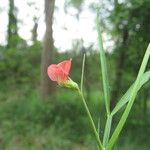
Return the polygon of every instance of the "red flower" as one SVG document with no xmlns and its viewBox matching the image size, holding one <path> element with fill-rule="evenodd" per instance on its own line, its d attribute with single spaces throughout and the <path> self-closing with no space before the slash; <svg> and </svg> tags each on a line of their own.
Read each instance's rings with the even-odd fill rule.
<svg viewBox="0 0 150 150">
<path fill-rule="evenodd" d="M 58 64 L 53 64 L 48 67 L 47 71 L 49 78 L 53 81 L 55 81 L 59 83 L 57 84 L 62 84 L 68 80 L 69 80 L 69 74 L 71 66 L 71 61 L 73 60 L 69 59 L 71 60 L 66 60 L 62 62 L 61 62 Z"/>
</svg>

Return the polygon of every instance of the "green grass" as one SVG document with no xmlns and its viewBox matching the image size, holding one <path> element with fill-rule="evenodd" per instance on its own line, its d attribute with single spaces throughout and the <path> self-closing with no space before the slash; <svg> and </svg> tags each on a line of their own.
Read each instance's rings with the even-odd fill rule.
<svg viewBox="0 0 150 150">
<path fill-rule="evenodd" d="M 60 92 L 52 96 L 46 101 L 42 101 L 39 96 L 37 90 L 27 86 L 23 86 L 19 88 L 17 86 L 15 90 L 9 89 L 7 94 L 1 89 L 0 96 L 0 149 L 7 150 L 24 150 L 28 149 L 35 150 L 50 150 L 48 149 L 57 150 L 95 150 L 97 144 L 93 142 L 93 137 L 90 131 L 90 126 L 88 126 L 88 121 L 85 113 L 82 109 L 82 105 L 78 96 L 72 96 L 72 92 L 70 91 L 67 92 L 62 89 L 58 91 Z M 147 136 L 148 132 L 145 134 L 137 133 L 134 141 L 129 138 L 133 138 L 134 130 L 130 130 L 131 126 L 130 123 L 125 130 L 127 130 L 128 137 L 125 131 L 121 138 L 118 144 L 118 150 L 125 150 L 127 146 L 132 150 L 132 147 L 138 149 L 142 147 L 143 149 L 148 150 L 149 146 L 147 145 L 150 143 L 145 143 L 145 145 L 137 146 L 139 141 L 137 139 L 138 135 L 142 135 L 144 140 Z M 96 119 L 99 115 L 99 111 L 104 105 L 101 100 L 101 95 L 99 95 L 98 91 L 95 90 L 90 93 L 91 98 L 88 102 L 89 107 L 92 113 Z M 103 117 L 101 121 L 103 122 Z M 136 131 L 138 131 L 138 126 Z M 102 130 L 99 132 L 103 132 Z M 142 128 L 143 126 L 139 127 Z"/>
</svg>

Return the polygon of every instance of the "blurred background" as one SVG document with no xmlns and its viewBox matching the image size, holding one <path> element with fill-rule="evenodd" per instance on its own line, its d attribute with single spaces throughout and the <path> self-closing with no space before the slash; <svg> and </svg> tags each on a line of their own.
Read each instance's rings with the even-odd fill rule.
<svg viewBox="0 0 150 150">
<path fill-rule="evenodd" d="M 86 58 L 84 84 L 84 93 L 91 112 L 94 117 L 95 124 L 97 124 L 100 117 L 100 133 L 103 135 L 106 116 L 105 111 L 102 87 L 99 54 L 97 43 L 97 36 L 95 19 L 96 13 L 96 6 L 100 7 L 100 15 L 102 22 L 102 32 L 105 50 L 107 55 L 111 94 L 111 108 L 115 105 L 120 98 L 135 80 L 139 68 L 146 49 L 150 40 L 150 0 L 96 0 L 92 1 L 84 0 L 37 0 L 26 0 L 22 1 L 18 0 L 0 0 L 0 149 L 5 150 L 96 150 L 96 145 L 88 123 L 88 119 L 84 111 L 79 96 L 73 91 L 58 87 L 55 83 L 51 82 L 47 76 L 46 70 L 48 65 L 52 63 L 57 63 L 65 59 L 73 59 L 72 69 L 70 77 L 75 81 L 80 84 L 80 78 L 83 54 L 86 53 Z M 136 99 L 135 104 L 131 112 L 124 129 L 115 148 L 117 150 L 149 150 L 150 142 L 149 138 L 150 132 L 150 82 L 148 82 L 140 91 Z M 117 123 L 122 111 L 113 119 L 113 127 Z M 150 68 L 149 62 L 147 69 Z"/>
</svg>

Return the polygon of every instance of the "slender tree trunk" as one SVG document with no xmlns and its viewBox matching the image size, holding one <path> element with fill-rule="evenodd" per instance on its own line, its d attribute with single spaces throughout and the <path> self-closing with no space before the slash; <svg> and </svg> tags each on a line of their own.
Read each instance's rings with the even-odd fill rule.
<svg viewBox="0 0 150 150">
<path fill-rule="evenodd" d="M 120 54 L 118 60 L 115 78 L 114 82 L 113 86 L 114 85 L 112 92 L 111 101 L 111 106 L 114 107 L 117 101 L 117 99 L 119 95 L 122 84 L 122 80 L 124 67 L 126 59 L 127 46 L 128 36 L 128 29 L 126 28 L 125 27 L 123 31 L 123 34 L 122 38 L 123 36 L 122 48 L 120 52 Z"/>
<path fill-rule="evenodd" d="M 8 19 L 8 23 L 7 38 L 7 46 L 8 48 L 12 47 L 16 47 L 17 43 L 13 38 L 18 36 L 17 20 L 16 15 L 16 9 L 14 4 L 14 0 L 9 0 L 9 6 Z"/>
<path fill-rule="evenodd" d="M 53 38 L 52 34 L 53 35 L 52 27 L 53 23 L 53 17 L 55 4 L 55 0 L 45 0 L 45 14 L 46 30 L 45 35 L 43 43 L 43 49 L 41 61 L 41 91 L 43 98 L 46 98 L 49 94 L 53 92 L 54 88 L 54 86 L 53 84 L 48 77 L 47 73 L 47 69 L 48 65 L 52 63 L 52 60 L 54 56 L 54 51 Z"/>
<path fill-rule="evenodd" d="M 37 38 L 38 34 L 37 35 L 38 23 L 38 18 L 36 17 L 33 18 L 34 24 L 32 31 L 32 40 L 34 44 L 37 42 Z"/>
</svg>

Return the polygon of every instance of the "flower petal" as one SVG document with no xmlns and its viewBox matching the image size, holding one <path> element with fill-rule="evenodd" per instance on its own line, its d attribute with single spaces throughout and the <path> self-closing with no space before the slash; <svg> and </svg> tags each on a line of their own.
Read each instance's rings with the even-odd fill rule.
<svg viewBox="0 0 150 150">
<path fill-rule="evenodd" d="M 68 76 L 68 75 L 64 73 L 62 69 L 57 65 L 55 64 L 53 64 L 49 66 L 47 70 L 48 75 L 51 80 L 54 81 L 61 82 L 65 80 L 67 80 Z"/>
<path fill-rule="evenodd" d="M 72 61 L 70 58 L 70 60 L 66 60 L 62 62 L 57 65 L 58 67 L 62 67 L 61 68 L 65 74 L 69 75 L 70 70 Z"/>
</svg>

